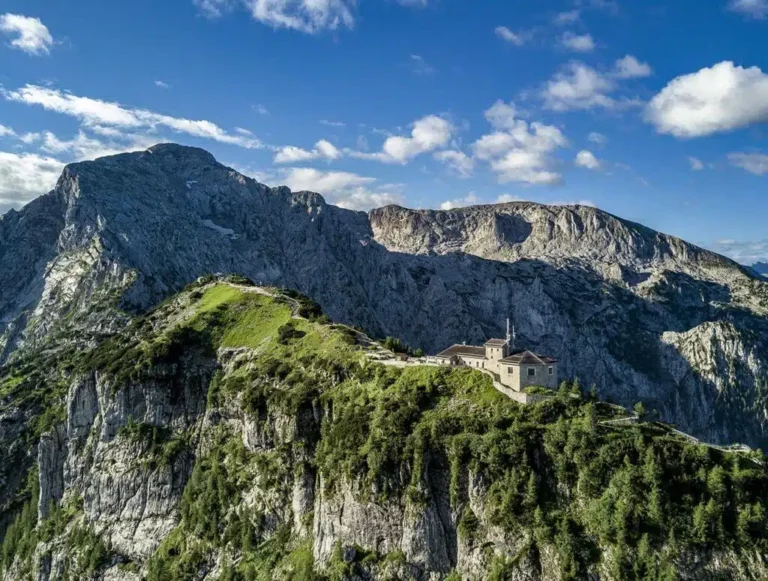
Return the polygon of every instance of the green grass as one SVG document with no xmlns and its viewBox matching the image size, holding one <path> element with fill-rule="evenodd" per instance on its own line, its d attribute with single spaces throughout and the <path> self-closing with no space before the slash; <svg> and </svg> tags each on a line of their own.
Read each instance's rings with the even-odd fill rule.
<svg viewBox="0 0 768 581">
<path fill-rule="evenodd" d="M 270 297 L 253 292 L 246 292 L 228 285 L 218 284 L 206 290 L 194 307 L 195 315 L 188 325 L 197 330 L 204 330 L 211 322 L 211 318 L 217 319 L 221 327 L 216 341 L 217 347 L 232 348 L 248 347 L 253 348 L 260 347 L 267 339 L 275 337 L 279 328 L 291 320 L 291 310 L 289 306 Z"/>
</svg>

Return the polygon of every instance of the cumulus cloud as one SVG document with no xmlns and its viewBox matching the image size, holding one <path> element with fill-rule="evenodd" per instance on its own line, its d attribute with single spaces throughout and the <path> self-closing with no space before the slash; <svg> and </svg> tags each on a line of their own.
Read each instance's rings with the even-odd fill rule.
<svg viewBox="0 0 768 581">
<path fill-rule="evenodd" d="M 757 67 L 743 68 L 729 61 L 724 61 L 711 67 L 678 77 L 669 82 L 649 103 L 646 110 L 646 120 L 655 126 L 657 132 L 674 135 L 679 138 L 692 138 L 730 131 L 754 124 L 768 121 L 768 76 Z"/>
<path fill-rule="evenodd" d="M 18 207 L 53 188 L 65 164 L 53 158 L 27 153 L 12 153 L 0 151 L 0 205 Z"/>
<path fill-rule="evenodd" d="M 244 0 L 254 19 L 274 28 L 282 28 L 291 29 L 311 34 L 315 34 L 327 30 L 336 30 L 342 28 L 350 29 L 354 27 L 353 9 L 355 4 L 354 0 Z"/>
<path fill-rule="evenodd" d="M 210 121 L 202 120 L 191 120 L 173 117 L 146 110 L 126 108 L 118 103 L 78 96 L 51 88 L 32 85 L 27 85 L 15 91 L 0 89 L 6 100 L 33 105 L 41 106 L 45 109 L 67 115 L 78 119 L 87 127 L 99 126 L 105 128 L 136 129 L 154 129 L 160 127 L 166 127 L 176 132 L 251 149 L 262 148 L 263 144 L 255 138 L 231 134 Z"/>
<path fill-rule="evenodd" d="M 446 211 L 455 209 L 479 204 L 480 200 L 474 192 L 470 192 L 468 195 L 462 198 L 452 200 L 448 200 L 441 203 L 440 209 Z"/>
<path fill-rule="evenodd" d="M 567 50 L 574 52 L 586 53 L 594 51 L 596 47 L 595 41 L 590 34 L 578 35 L 570 31 L 564 33 L 560 39 L 560 44 Z"/>
<path fill-rule="evenodd" d="M 596 157 L 593 153 L 587 150 L 582 150 L 578 152 L 574 161 L 574 164 L 578 167 L 591 170 L 599 170 L 602 164 Z"/>
<path fill-rule="evenodd" d="M 39 18 L 29 17 L 17 14 L 6 13 L 0 16 L 0 32 L 13 37 L 9 44 L 13 48 L 23 51 L 31 55 L 38 55 L 49 54 L 54 41 L 48 29 Z"/>
<path fill-rule="evenodd" d="M 518 46 L 522 46 L 530 40 L 530 34 L 526 32 L 514 32 L 505 26 L 499 26 L 495 28 L 495 33 L 497 36 L 505 41 Z"/>
<path fill-rule="evenodd" d="M 386 163 L 394 163 L 405 164 L 412 159 L 422 154 L 431 152 L 446 146 L 449 142 L 455 130 L 453 126 L 449 121 L 435 115 L 430 115 L 416 121 L 413 125 L 410 137 L 398 136 L 390 136 L 385 141 L 381 152 L 371 153 L 356 151 L 348 151 L 349 155 L 356 158 L 380 161 Z"/>
<path fill-rule="evenodd" d="M 434 153 L 434 158 L 438 161 L 445 164 L 461 177 L 469 177 L 472 175 L 474 167 L 474 160 L 469 156 L 463 152 L 458 150 L 445 150 Z"/>
<path fill-rule="evenodd" d="M 604 108 L 609 109 L 615 107 L 616 101 L 608 94 L 616 89 L 616 83 L 611 79 L 583 63 L 577 62 L 571 62 L 547 82 L 542 93 L 545 107 L 555 111 L 582 110 L 597 108 Z"/>
<path fill-rule="evenodd" d="M 768 0 L 730 0 L 728 7 L 731 11 L 738 12 L 755 19 L 763 19 L 768 18 Z"/>
<path fill-rule="evenodd" d="M 293 146 L 286 146 L 279 149 L 274 158 L 274 163 L 295 163 L 299 162 L 319 159 L 332 160 L 336 160 L 342 157 L 342 152 L 327 140 L 320 140 L 315 145 L 314 149 L 308 150 Z"/>
<path fill-rule="evenodd" d="M 171 87 L 169 84 L 161 80 L 157 80 L 153 83 L 158 87 L 164 89 L 170 89 Z"/>
<path fill-rule="evenodd" d="M 500 183 L 519 182 L 538 185 L 559 183 L 562 176 L 553 169 L 554 162 L 552 156 L 556 150 L 567 145 L 567 139 L 557 127 L 536 122 L 532 123 L 516 118 L 516 109 L 514 105 L 498 101 L 484 113 L 495 131 L 481 137 L 472 145 L 475 158 L 487 162 L 492 170 L 497 173 Z"/>
<path fill-rule="evenodd" d="M 366 210 L 391 204 L 403 204 L 403 199 L 395 186 L 387 185 L 376 186 L 376 178 L 362 176 L 353 173 L 337 171 L 325 171 L 309 168 L 289 168 L 281 172 L 279 179 L 294 191 L 312 191 L 322 194 L 328 202 L 345 208 L 357 210 Z"/>
<path fill-rule="evenodd" d="M 541 93 L 545 108 L 556 111 L 585 110 L 601 108 L 606 109 L 614 109 L 637 105 L 639 100 L 622 97 L 616 97 L 612 95 L 620 90 L 619 80 L 644 77 L 652 73 L 651 67 L 647 63 L 643 63 L 630 54 L 615 62 L 613 68 L 603 73 L 579 61 L 572 61 L 559 70 L 545 85 Z"/>
<path fill-rule="evenodd" d="M 768 173 L 768 155 L 755 153 L 749 153 L 737 152 L 728 154 L 728 159 L 732 166 L 738 167 L 756 175 L 760 175 L 761 176 Z"/>
<path fill-rule="evenodd" d="M 265 116 L 269 115 L 269 111 L 268 110 L 264 105 L 260 104 L 257 104 L 252 106 L 253 110 L 259 114 L 259 115 L 263 115 Z"/>
<path fill-rule="evenodd" d="M 652 67 L 647 63 L 640 62 L 637 58 L 632 55 L 626 55 L 626 56 L 616 61 L 614 71 L 615 69 L 614 75 L 618 78 L 623 79 L 640 78 L 649 77 L 652 73 Z"/>
</svg>

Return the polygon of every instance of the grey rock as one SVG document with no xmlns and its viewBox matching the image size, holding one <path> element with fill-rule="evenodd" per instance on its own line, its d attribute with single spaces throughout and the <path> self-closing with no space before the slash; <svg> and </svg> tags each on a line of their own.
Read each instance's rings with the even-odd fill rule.
<svg viewBox="0 0 768 581">
<path fill-rule="evenodd" d="M 667 420 L 704 439 L 719 443 L 741 442 L 757 447 L 765 443 L 766 405 L 760 390 L 768 364 L 768 286 L 765 280 L 727 258 L 588 206 L 555 207 L 523 202 L 439 212 L 389 206 L 365 214 L 327 205 L 320 195 L 264 186 L 222 165 L 204 150 L 165 144 L 140 152 L 69 165 L 52 192 L 0 220 L 0 325 L 2 358 L 39 345 L 52 335 L 68 333 L 86 346 L 120 328 L 125 320 L 124 310 L 143 311 L 205 273 L 238 273 L 258 282 L 293 287 L 314 298 L 333 319 L 362 326 L 377 336 L 391 335 L 433 353 L 457 341 L 478 342 L 503 333 L 507 315 L 515 320 L 520 345 L 558 358 L 563 377 L 578 377 L 587 385 L 595 383 L 600 395 L 628 406 L 640 400 Z M 711 324 L 729 327 L 734 338 L 729 344 L 724 333 L 697 332 Z"/>
</svg>

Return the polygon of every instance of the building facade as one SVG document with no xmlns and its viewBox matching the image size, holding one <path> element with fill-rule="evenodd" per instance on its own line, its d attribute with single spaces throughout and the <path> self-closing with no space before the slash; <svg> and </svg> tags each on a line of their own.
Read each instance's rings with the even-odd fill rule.
<svg viewBox="0 0 768 581">
<path fill-rule="evenodd" d="M 554 390 L 558 388 L 558 378 L 557 361 L 550 357 L 539 355 L 527 350 L 514 350 L 513 345 L 513 338 L 508 329 L 507 339 L 490 339 L 482 346 L 454 345 L 436 356 L 436 360 L 442 365 L 461 366 L 486 370 L 495 374 L 500 383 L 518 392 L 530 386 L 539 386 Z"/>
</svg>

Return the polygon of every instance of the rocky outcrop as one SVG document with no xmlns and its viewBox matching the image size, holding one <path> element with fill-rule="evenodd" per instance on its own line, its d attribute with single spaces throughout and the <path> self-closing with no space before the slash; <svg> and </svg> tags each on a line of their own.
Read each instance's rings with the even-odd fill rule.
<svg viewBox="0 0 768 581">
<path fill-rule="evenodd" d="M 755 390 L 768 363 L 768 350 L 761 337 L 768 336 L 768 285 L 727 258 L 590 207 L 552 207 L 524 202 L 437 212 L 388 207 L 365 214 L 330 206 L 318 194 L 266 187 L 216 162 L 210 154 L 198 149 L 166 144 L 138 153 L 120 155 L 67 166 L 53 192 L 0 220 L 0 344 L 7 359 L 20 347 L 37 348 L 52 336 L 70 335 L 86 347 L 125 324 L 125 311 L 142 311 L 205 273 L 238 273 L 258 282 L 293 287 L 317 300 L 333 319 L 364 327 L 376 336 L 392 335 L 432 353 L 458 341 L 479 342 L 502 332 L 506 317 L 514 318 L 520 345 L 557 357 L 562 375 L 595 383 L 601 396 L 630 406 L 638 400 L 706 440 L 764 444 L 766 398 Z M 739 397 L 722 399 L 709 374 L 690 353 L 710 345 L 710 336 L 693 331 L 709 324 L 730 324 L 744 346 L 732 354 L 739 371 L 730 390 Z M 688 337 L 685 349 L 669 348 L 668 334 Z M 728 345 L 711 345 L 714 350 L 729 350 Z"/>
</svg>

